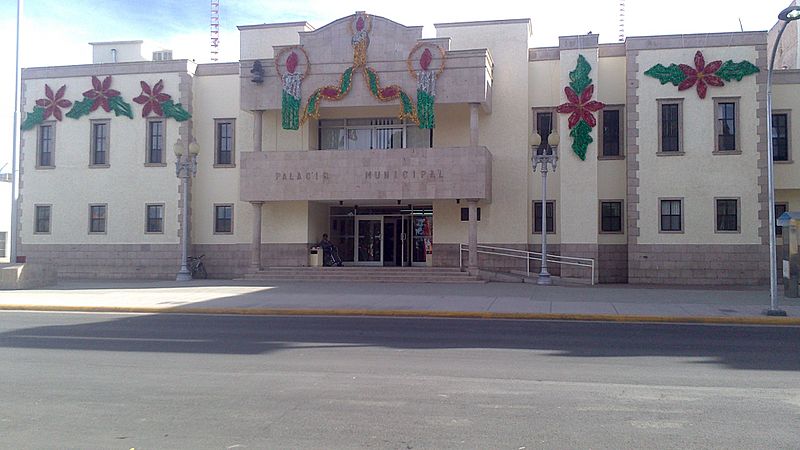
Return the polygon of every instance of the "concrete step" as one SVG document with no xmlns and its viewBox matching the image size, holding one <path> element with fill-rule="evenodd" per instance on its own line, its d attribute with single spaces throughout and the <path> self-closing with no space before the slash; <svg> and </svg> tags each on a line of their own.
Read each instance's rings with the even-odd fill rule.
<svg viewBox="0 0 800 450">
<path fill-rule="evenodd" d="M 246 274 L 243 279 L 248 280 L 281 281 L 336 281 L 359 282 L 430 283 L 486 283 L 481 278 L 462 272 L 457 268 L 436 268 L 414 267 L 409 268 L 389 267 L 270 267 L 259 271 Z"/>
</svg>

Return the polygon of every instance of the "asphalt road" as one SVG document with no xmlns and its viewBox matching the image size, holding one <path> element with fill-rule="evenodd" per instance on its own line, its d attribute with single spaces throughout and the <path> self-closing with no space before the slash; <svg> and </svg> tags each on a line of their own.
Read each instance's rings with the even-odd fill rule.
<svg viewBox="0 0 800 450">
<path fill-rule="evenodd" d="M 488 320 L 158 315 L 67 314 L 0 312 L 0 448 L 39 448 L 112 449 L 341 448 L 419 449 L 424 448 L 526 449 L 723 448 L 800 449 L 800 328 L 740 326 L 666 325 Z"/>
</svg>

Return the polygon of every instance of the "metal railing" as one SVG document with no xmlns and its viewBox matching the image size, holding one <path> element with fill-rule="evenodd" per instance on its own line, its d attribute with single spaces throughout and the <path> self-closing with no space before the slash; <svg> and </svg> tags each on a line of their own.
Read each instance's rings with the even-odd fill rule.
<svg viewBox="0 0 800 450">
<path fill-rule="evenodd" d="M 477 250 L 478 254 L 485 254 L 526 260 L 526 275 L 530 277 L 531 271 L 531 261 L 537 262 L 541 261 L 542 253 L 508 248 L 497 247 L 482 245 L 478 245 Z M 596 264 L 594 259 L 590 258 L 571 257 L 551 254 L 547 254 L 546 257 L 548 263 L 581 267 L 587 268 L 591 270 L 591 284 L 595 285 L 595 272 Z M 463 253 L 469 251 L 469 245 L 461 243 L 459 255 L 459 267 L 463 270 Z"/>
</svg>

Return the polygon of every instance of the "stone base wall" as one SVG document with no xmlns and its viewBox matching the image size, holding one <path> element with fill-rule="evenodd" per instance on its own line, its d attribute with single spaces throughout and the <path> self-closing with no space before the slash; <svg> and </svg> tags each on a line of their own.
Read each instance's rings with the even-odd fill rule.
<svg viewBox="0 0 800 450">
<path fill-rule="evenodd" d="M 252 271 L 251 263 L 251 251 L 250 244 L 194 244 L 195 255 L 205 254 L 204 263 L 210 278 L 236 278 Z M 262 244 L 261 251 L 262 267 L 299 267 L 308 265 L 309 250 L 312 244 Z"/>
<path fill-rule="evenodd" d="M 757 244 L 724 245 L 682 244 L 671 245 L 659 244 L 640 244 L 629 246 L 628 262 L 629 266 L 629 283 L 646 284 L 705 285 L 760 285 L 769 283 L 769 246 Z"/>
<path fill-rule="evenodd" d="M 627 244 L 602 244 L 598 246 L 597 273 L 600 283 L 628 283 L 628 248 Z"/>
<path fill-rule="evenodd" d="M 59 279 L 174 279 L 180 267 L 180 246 L 176 244 L 21 244 L 17 254 L 26 257 L 26 261 L 30 263 L 48 265 L 54 268 Z"/>
</svg>

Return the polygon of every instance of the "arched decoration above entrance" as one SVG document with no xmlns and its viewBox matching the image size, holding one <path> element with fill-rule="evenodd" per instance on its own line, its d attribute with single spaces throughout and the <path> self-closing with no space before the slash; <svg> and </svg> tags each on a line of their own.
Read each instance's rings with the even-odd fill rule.
<svg viewBox="0 0 800 450">
<path fill-rule="evenodd" d="M 309 98 L 301 119 L 301 123 L 310 118 L 318 119 L 321 100 L 337 101 L 343 99 L 349 92 L 352 86 L 352 78 L 357 73 L 361 73 L 373 97 L 383 102 L 392 101 L 399 99 L 401 108 L 399 118 L 419 124 L 414 103 L 410 96 L 398 85 L 381 86 L 378 74 L 375 70 L 366 65 L 367 51 L 372 23 L 370 16 L 362 12 L 355 14 L 350 22 L 351 40 L 354 52 L 353 63 L 340 77 L 339 85 L 329 85 L 318 88 Z"/>
<path fill-rule="evenodd" d="M 409 72 L 417 81 L 417 112 L 420 128 L 431 129 L 435 127 L 435 117 L 434 108 L 436 79 L 441 75 L 445 66 L 445 52 L 443 48 L 432 43 L 420 42 L 410 51 L 407 62 Z"/>
<path fill-rule="evenodd" d="M 282 83 L 282 125 L 283 129 L 298 130 L 300 121 L 300 106 L 302 99 L 301 89 L 302 81 L 308 74 L 310 70 L 310 61 L 307 53 L 301 46 L 293 46 L 282 49 L 275 57 L 274 62 L 277 74 L 281 77 Z"/>
</svg>

